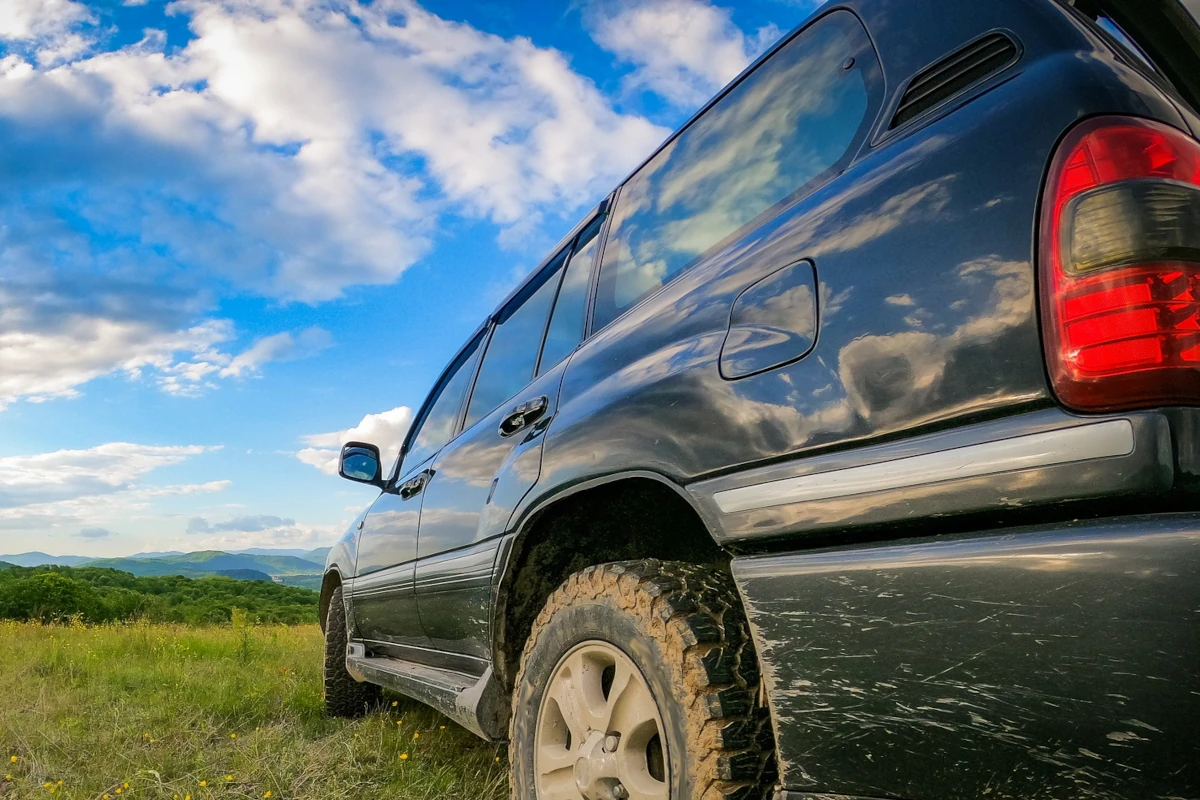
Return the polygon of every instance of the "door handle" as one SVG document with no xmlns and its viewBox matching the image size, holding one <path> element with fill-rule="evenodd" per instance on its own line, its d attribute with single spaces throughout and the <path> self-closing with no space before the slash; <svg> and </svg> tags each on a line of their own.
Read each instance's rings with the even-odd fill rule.
<svg viewBox="0 0 1200 800">
<path fill-rule="evenodd" d="M 430 474 L 426 471 L 421 473 L 407 481 L 399 487 L 399 494 L 401 498 L 406 500 L 416 496 L 424 489 L 428 482 Z"/>
<path fill-rule="evenodd" d="M 503 419 L 499 426 L 500 435 L 506 437 L 513 435 L 531 424 L 544 415 L 548 407 L 548 397 L 542 396 L 533 399 L 517 406 Z"/>
</svg>

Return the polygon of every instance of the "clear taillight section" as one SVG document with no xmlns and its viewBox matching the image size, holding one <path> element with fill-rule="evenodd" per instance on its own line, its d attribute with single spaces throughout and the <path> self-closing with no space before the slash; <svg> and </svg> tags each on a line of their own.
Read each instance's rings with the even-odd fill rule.
<svg viewBox="0 0 1200 800">
<path fill-rule="evenodd" d="M 1082 411 L 1114 410 L 1165 404 L 1200 404 L 1200 144 L 1185 134 L 1159 123 L 1129 118 L 1099 118 L 1082 123 L 1068 134 L 1054 159 L 1043 203 L 1040 270 L 1046 354 L 1053 389 L 1065 406 Z"/>
</svg>

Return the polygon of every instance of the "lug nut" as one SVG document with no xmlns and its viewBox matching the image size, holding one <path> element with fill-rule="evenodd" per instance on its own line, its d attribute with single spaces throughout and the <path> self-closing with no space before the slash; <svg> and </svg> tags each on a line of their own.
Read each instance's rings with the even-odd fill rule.
<svg viewBox="0 0 1200 800">
<path fill-rule="evenodd" d="M 605 752 L 612 753 L 616 750 L 619 744 L 619 736 L 610 734 L 605 738 L 603 747 Z"/>
<path fill-rule="evenodd" d="M 615 800 L 626 800 L 629 796 L 627 789 L 620 783 L 618 783 L 613 787 L 612 794 Z"/>
</svg>

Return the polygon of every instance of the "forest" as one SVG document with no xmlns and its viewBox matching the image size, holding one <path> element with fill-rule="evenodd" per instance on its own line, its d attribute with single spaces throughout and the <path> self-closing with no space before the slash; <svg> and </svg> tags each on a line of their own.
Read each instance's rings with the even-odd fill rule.
<svg viewBox="0 0 1200 800">
<path fill-rule="evenodd" d="M 0 619 L 47 622 L 78 620 L 88 624 L 139 620 L 194 625 L 228 624 L 237 608 L 248 621 L 264 624 L 299 624 L 316 622 L 318 617 L 318 593 L 307 589 L 281 585 L 266 580 L 239 580 L 227 577 L 139 576 L 109 568 L 44 566 L 25 568 L 0 563 Z"/>
</svg>

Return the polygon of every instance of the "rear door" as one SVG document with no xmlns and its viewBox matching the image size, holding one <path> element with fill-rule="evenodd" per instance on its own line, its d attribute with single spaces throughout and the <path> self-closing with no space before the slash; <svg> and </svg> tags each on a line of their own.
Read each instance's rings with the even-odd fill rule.
<svg viewBox="0 0 1200 800">
<path fill-rule="evenodd" d="M 497 549 L 514 507 L 540 477 L 542 435 L 555 411 L 562 374 L 568 357 L 582 339 L 587 297 L 601 216 L 596 218 L 579 234 L 574 249 L 566 248 L 498 314 L 468 403 L 461 434 L 442 450 L 434 462 L 422 509 L 415 579 L 418 609 L 434 648 L 481 659 L 490 657 L 489 629 L 492 577 Z"/>
</svg>

